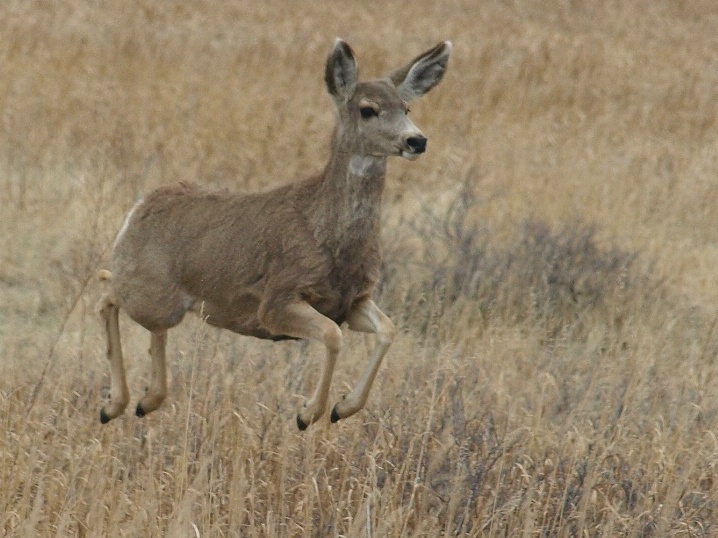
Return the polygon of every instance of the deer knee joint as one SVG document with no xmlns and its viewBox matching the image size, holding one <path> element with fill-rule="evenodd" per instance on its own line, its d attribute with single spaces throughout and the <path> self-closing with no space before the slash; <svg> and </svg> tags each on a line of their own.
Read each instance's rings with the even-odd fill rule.
<svg viewBox="0 0 718 538">
<path fill-rule="evenodd" d="M 114 299 L 112 293 L 106 292 L 99 300 L 96 308 L 97 314 L 101 316 L 105 320 L 107 320 L 109 316 L 112 309 L 116 307 Z"/>
<path fill-rule="evenodd" d="M 377 337 L 380 342 L 389 345 L 392 343 L 396 335 L 396 327 L 391 321 L 387 320 L 386 324 L 379 330 L 377 332 Z"/>
<path fill-rule="evenodd" d="M 338 326 L 332 323 L 332 326 L 328 327 L 324 334 L 324 342 L 327 348 L 330 352 L 338 354 L 341 349 L 342 343 L 343 338 L 342 333 Z"/>
</svg>

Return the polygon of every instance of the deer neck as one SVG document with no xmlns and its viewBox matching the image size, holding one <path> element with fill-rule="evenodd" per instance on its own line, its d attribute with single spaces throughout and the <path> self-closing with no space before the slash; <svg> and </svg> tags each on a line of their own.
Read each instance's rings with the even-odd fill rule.
<svg viewBox="0 0 718 538">
<path fill-rule="evenodd" d="M 332 155 L 320 179 L 315 215 L 316 219 L 318 238 L 334 251 L 344 251 L 349 248 L 357 248 L 378 235 L 381 210 L 381 199 L 384 188 L 386 168 L 386 157 L 380 156 L 364 155 L 342 140 L 341 136 L 335 135 L 332 145 Z"/>
</svg>

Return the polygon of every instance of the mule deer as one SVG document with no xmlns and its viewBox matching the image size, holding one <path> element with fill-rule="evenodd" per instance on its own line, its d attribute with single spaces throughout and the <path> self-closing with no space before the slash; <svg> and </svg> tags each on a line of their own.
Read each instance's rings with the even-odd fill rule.
<svg viewBox="0 0 718 538">
<path fill-rule="evenodd" d="M 376 333 L 377 342 L 369 357 L 369 364 L 355 388 L 334 406 L 330 416 L 333 423 L 362 409 L 383 358 L 395 335 L 394 325 L 372 300 L 380 265 L 379 233 L 381 196 L 384 186 L 387 157 L 397 155 L 413 161 L 425 152 L 427 140 L 407 116 L 407 103 L 431 90 L 443 77 L 452 47 L 449 41 L 438 44 L 384 79 L 360 83 L 354 55 L 347 42 L 337 39 L 325 65 L 325 83 L 338 112 L 331 147 L 331 156 L 322 174 L 259 194 L 211 193 L 185 183 L 156 190 L 133 206 L 114 242 L 111 270 L 97 273 L 106 286 L 98 308 L 107 332 L 107 356 L 110 363 L 110 395 L 99 416 L 103 424 L 123 413 L 129 399 L 119 333 L 119 309 L 124 309 L 130 318 L 151 332 L 152 379 L 136 409 L 138 417 L 157 409 L 167 395 L 165 352 L 168 329 L 178 324 L 188 310 L 203 315 L 209 325 L 264 339 L 314 339 L 325 343 L 326 356 L 315 391 L 296 418 L 302 431 L 325 413 L 333 370 L 342 345 L 340 325 L 346 322 L 351 330 Z"/>
</svg>

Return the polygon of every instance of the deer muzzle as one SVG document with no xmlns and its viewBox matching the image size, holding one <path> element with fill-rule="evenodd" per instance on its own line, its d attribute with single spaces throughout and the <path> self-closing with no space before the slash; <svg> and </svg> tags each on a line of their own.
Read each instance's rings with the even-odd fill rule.
<svg viewBox="0 0 718 538">
<path fill-rule="evenodd" d="M 401 156 L 409 160 L 416 160 L 420 155 L 426 151 L 427 142 L 427 138 L 422 135 L 416 135 L 407 138 L 405 141 L 405 149 L 402 149 Z"/>
</svg>

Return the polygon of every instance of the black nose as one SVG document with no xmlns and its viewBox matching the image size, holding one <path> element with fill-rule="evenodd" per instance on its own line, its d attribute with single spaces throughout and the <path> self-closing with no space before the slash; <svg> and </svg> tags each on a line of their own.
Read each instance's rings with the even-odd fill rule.
<svg viewBox="0 0 718 538">
<path fill-rule="evenodd" d="M 425 152 L 427 143 L 427 139 L 422 136 L 412 136 L 414 137 L 409 137 L 406 141 L 407 146 L 415 153 L 421 153 Z"/>
</svg>

